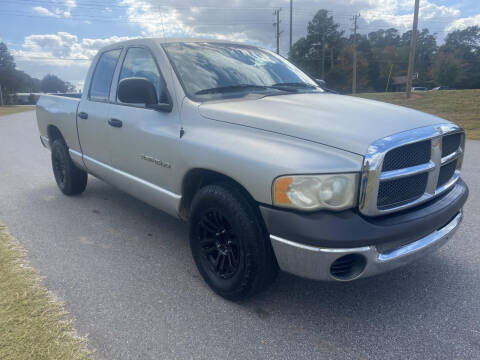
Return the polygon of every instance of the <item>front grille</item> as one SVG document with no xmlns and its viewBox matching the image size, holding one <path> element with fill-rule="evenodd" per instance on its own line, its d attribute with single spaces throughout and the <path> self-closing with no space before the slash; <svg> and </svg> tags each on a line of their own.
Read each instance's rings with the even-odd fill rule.
<svg viewBox="0 0 480 360">
<path fill-rule="evenodd" d="M 458 150 L 459 147 L 461 142 L 461 133 L 456 133 L 454 134 L 445 136 L 442 140 L 442 157 L 444 157 Z"/>
<path fill-rule="evenodd" d="M 402 210 L 419 204 L 438 195 L 449 188 L 456 182 L 451 180 L 458 178 L 457 171 L 460 167 L 463 156 L 464 132 L 457 126 L 453 124 L 441 124 L 433 126 L 427 126 L 391 135 L 373 142 L 369 148 L 364 160 L 359 201 L 359 209 L 365 216 L 377 216 Z"/>
<path fill-rule="evenodd" d="M 417 175 L 381 182 L 379 187 L 377 203 L 377 207 L 383 210 L 399 206 L 406 203 L 413 201 L 421 197 L 425 192 L 428 179 L 428 173 L 422 173 Z"/>
<path fill-rule="evenodd" d="M 446 164 L 441 167 L 438 180 L 437 187 L 440 187 L 447 183 L 453 176 L 454 175 L 457 164 L 457 160 L 455 160 L 451 162 Z"/>
<path fill-rule="evenodd" d="M 431 141 L 429 140 L 419 142 L 410 144 L 396 148 L 390 151 L 386 154 L 383 162 L 382 171 L 388 171 L 411 167 L 429 162 L 431 155 Z"/>
</svg>

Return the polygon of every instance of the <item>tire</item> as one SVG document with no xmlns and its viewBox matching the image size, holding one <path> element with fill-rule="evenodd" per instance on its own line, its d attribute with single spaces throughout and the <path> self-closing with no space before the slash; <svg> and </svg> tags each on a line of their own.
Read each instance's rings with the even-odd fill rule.
<svg viewBox="0 0 480 360">
<path fill-rule="evenodd" d="M 228 182 L 208 185 L 200 189 L 193 199 L 190 220 L 190 243 L 192 254 L 200 274 L 215 293 L 229 300 L 241 300 L 258 293 L 268 287 L 274 280 L 278 272 L 278 266 L 266 231 L 258 209 L 242 190 Z"/>
<path fill-rule="evenodd" d="M 51 157 L 53 173 L 57 184 L 60 190 L 66 195 L 76 195 L 81 193 L 85 190 L 87 183 L 88 173 L 78 168 L 72 161 L 69 154 L 68 149 L 63 139 L 55 139 L 51 147 Z"/>
</svg>

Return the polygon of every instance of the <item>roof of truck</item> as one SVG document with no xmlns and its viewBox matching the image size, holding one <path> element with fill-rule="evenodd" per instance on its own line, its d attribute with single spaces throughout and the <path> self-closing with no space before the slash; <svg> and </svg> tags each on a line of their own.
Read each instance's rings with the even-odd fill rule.
<svg viewBox="0 0 480 360">
<path fill-rule="evenodd" d="M 111 44 L 103 48 L 110 48 L 124 45 L 128 45 L 142 43 L 151 43 L 153 42 L 159 44 L 171 43 L 182 42 L 210 42 L 239 44 L 241 43 L 222 39 L 203 38 L 134 38 L 136 39 L 131 39 L 118 42 Z"/>
<path fill-rule="evenodd" d="M 223 39 L 202 38 L 151 38 L 154 40 L 160 43 L 182 42 L 212 42 L 231 43 L 238 43 L 236 42 Z"/>
</svg>

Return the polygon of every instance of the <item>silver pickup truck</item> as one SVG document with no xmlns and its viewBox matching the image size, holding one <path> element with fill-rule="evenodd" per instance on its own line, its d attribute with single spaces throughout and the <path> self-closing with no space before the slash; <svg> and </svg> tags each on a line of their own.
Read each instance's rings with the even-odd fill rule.
<svg viewBox="0 0 480 360">
<path fill-rule="evenodd" d="M 191 252 L 201 275 L 216 293 L 228 299 L 241 299 L 256 293 L 272 283 L 279 269 L 310 279 L 347 281 L 378 274 L 405 264 L 438 248 L 448 240 L 459 226 L 469 190 L 460 177 L 465 141 L 464 131 L 453 123 L 437 117 L 398 106 L 328 93 L 307 75 L 283 58 L 269 51 L 247 45 L 222 41 L 183 39 L 138 39 L 115 44 L 101 49 L 89 69 L 81 99 L 42 95 L 36 107 L 41 143 L 50 150 L 56 184 L 65 195 L 76 195 L 85 191 L 88 173 L 174 216 L 189 222 Z"/>
</svg>

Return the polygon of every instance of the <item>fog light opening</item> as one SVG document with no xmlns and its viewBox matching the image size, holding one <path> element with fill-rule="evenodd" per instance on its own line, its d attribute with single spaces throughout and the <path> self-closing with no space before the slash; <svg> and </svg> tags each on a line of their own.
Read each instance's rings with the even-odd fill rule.
<svg viewBox="0 0 480 360">
<path fill-rule="evenodd" d="M 367 263 L 366 259 L 363 255 L 357 254 L 349 254 L 339 258 L 333 262 L 330 268 L 330 275 L 335 279 L 341 281 L 346 281 L 353 280 L 360 276 L 363 272 L 365 268 Z"/>
</svg>

